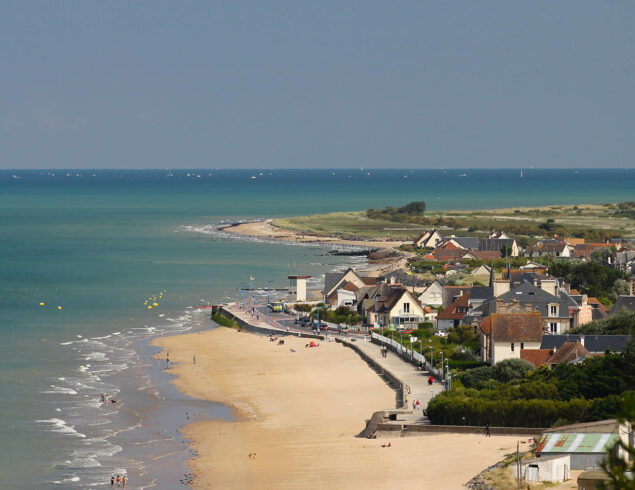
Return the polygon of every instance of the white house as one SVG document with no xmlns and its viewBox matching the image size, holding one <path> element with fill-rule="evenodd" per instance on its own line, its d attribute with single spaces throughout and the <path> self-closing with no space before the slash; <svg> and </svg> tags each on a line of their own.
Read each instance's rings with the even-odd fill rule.
<svg viewBox="0 0 635 490">
<path fill-rule="evenodd" d="M 366 314 L 368 323 L 385 327 L 402 328 L 417 328 L 418 324 L 424 321 L 424 310 L 420 302 L 407 289 L 402 286 L 397 287 L 395 286 L 385 285 L 380 295 L 376 296 L 374 303 L 367 308 Z"/>
<path fill-rule="evenodd" d="M 414 246 L 421 248 L 435 248 L 444 238 L 436 229 L 434 230 L 425 232 L 419 237 L 414 241 Z"/>
</svg>

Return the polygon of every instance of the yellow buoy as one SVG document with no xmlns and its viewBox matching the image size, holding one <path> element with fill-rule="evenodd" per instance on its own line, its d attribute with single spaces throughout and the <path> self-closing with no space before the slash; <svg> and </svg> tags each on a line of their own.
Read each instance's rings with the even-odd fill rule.
<svg viewBox="0 0 635 490">
<path fill-rule="evenodd" d="M 39 305 L 40 306 L 45 306 L 45 303 L 44 302 L 40 302 Z"/>
<path fill-rule="evenodd" d="M 156 303 L 153 303 L 153 306 L 158 306 L 158 303 L 154 302 Z"/>
<path fill-rule="evenodd" d="M 148 305 L 147 308 L 148 309 L 152 309 L 152 305 Z"/>
<path fill-rule="evenodd" d="M 57 306 L 58 311 L 59 310 L 62 310 L 62 306 Z"/>
</svg>

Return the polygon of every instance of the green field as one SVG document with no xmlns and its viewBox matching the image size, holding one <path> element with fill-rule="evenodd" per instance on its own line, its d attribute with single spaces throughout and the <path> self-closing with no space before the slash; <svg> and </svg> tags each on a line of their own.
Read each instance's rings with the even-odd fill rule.
<svg viewBox="0 0 635 490">
<path fill-rule="evenodd" d="M 368 218 L 365 211 L 343 212 L 275 219 L 271 222 L 276 227 L 318 236 L 335 236 L 354 239 L 369 238 L 415 239 L 422 231 L 436 228 L 445 234 L 486 235 L 491 229 L 504 230 L 513 235 L 531 237 L 550 236 L 556 233 L 569 236 L 584 236 L 588 241 L 602 238 L 608 234 L 615 236 L 635 237 L 635 219 L 627 215 L 621 215 L 617 204 L 603 204 L 599 205 L 559 205 L 529 208 L 525 207 L 489 210 L 449 211 L 430 211 L 409 221 Z M 547 220 L 553 220 L 550 230 L 537 229 L 539 225 L 544 225 Z"/>
</svg>

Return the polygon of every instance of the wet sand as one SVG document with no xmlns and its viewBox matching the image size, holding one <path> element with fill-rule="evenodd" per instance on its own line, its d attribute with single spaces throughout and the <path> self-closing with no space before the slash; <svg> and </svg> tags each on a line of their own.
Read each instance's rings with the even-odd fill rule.
<svg viewBox="0 0 635 490">
<path fill-rule="evenodd" d="M 243 223 L 223 228 L 223 232 L 244 236 L 250 236 L 269 239 L 273 240 L 304 243 L 331 243 L 335 245 L 341 245 L 365 247 L 370 248 L 396 248 L 405 243 L 412 243 L 407 241 L 377 240 L 354 240 L 342 239 L 337 237 L 321 236 L 301 233 L 283 229 L 276 227 L 271 224 L 271 220 Z"/>
<path fill-rule="evenodd" d="M 190 396 L 232 405 L 238 422 L 214 421 L 196 422 L 185 427 L 184 432 L 199 455 L 189 463 L 195 476 L 194 488 L 278 489 L 283 488 L 391 489 L 398 488 L 459 488 L 472 477 L 514 449 L 518 437 L 439 434 L 405 438 L 393 437 L 370 440 L 356 437 L 374 411 L 395 407 L 395 393 L 351 350 L 333 342 L 321 342 L 318 348 L 306 348 L 307 339 L 287 337 L 284 345 L 277 345 L 266 337 L 243 333 L 222 327 L 203 333 L 156 339 L 154 343 L 169 351 L 170 359 L 178 363 L 173 370 L 176 386 Z M 381 447 L 390 441 L 392 447 Z"/>
</svg>

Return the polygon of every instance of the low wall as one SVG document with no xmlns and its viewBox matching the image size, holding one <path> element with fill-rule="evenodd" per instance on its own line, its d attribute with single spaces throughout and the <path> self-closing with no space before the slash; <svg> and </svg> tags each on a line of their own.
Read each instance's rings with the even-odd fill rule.
<svg viewBox="0 0 635 490">
<path fill-rule="evenodd" d="M 218 311 L 218 313 L 226 318 L 233 320 L 243 329 L 252 333 L 256 333 L 265 335 L 290 336 L 305 338 L 310 338 L 324 340 L 325 336 L 300 332 L 288 331 L 273 327 L 265 327 L 252 325 L 221 306 Z"/>
<path fill-rule="evenodd" d="M 380 423 L 375 426 L 378 431 L 401 431 L 405 430 L 410 433 L 452 433 L 475 434 L 485 434 L 485 427 L 475 426 L 436 425 L 425 425 Z M 508 427 L 490 427 L 490 435 L 517 435 L 537 437 L 546 429 L 540 428 Z"/>
<path fill-rule="evenodd" d="M 389 381 L 389 382 L 397 392 L 399 400 L 403 400 L 403 387 L 403 382 L 391 372 L 380 365 L 372 358 L 370 357 L 360 349 L 352 342 L 348 342 L 339 338 L 335 338 L 335 341 L 343 344 L 343 345 L 352 349 L 382 377 Z M 403 407 L 403 401 L 402 402 Z"/>
</svg>

